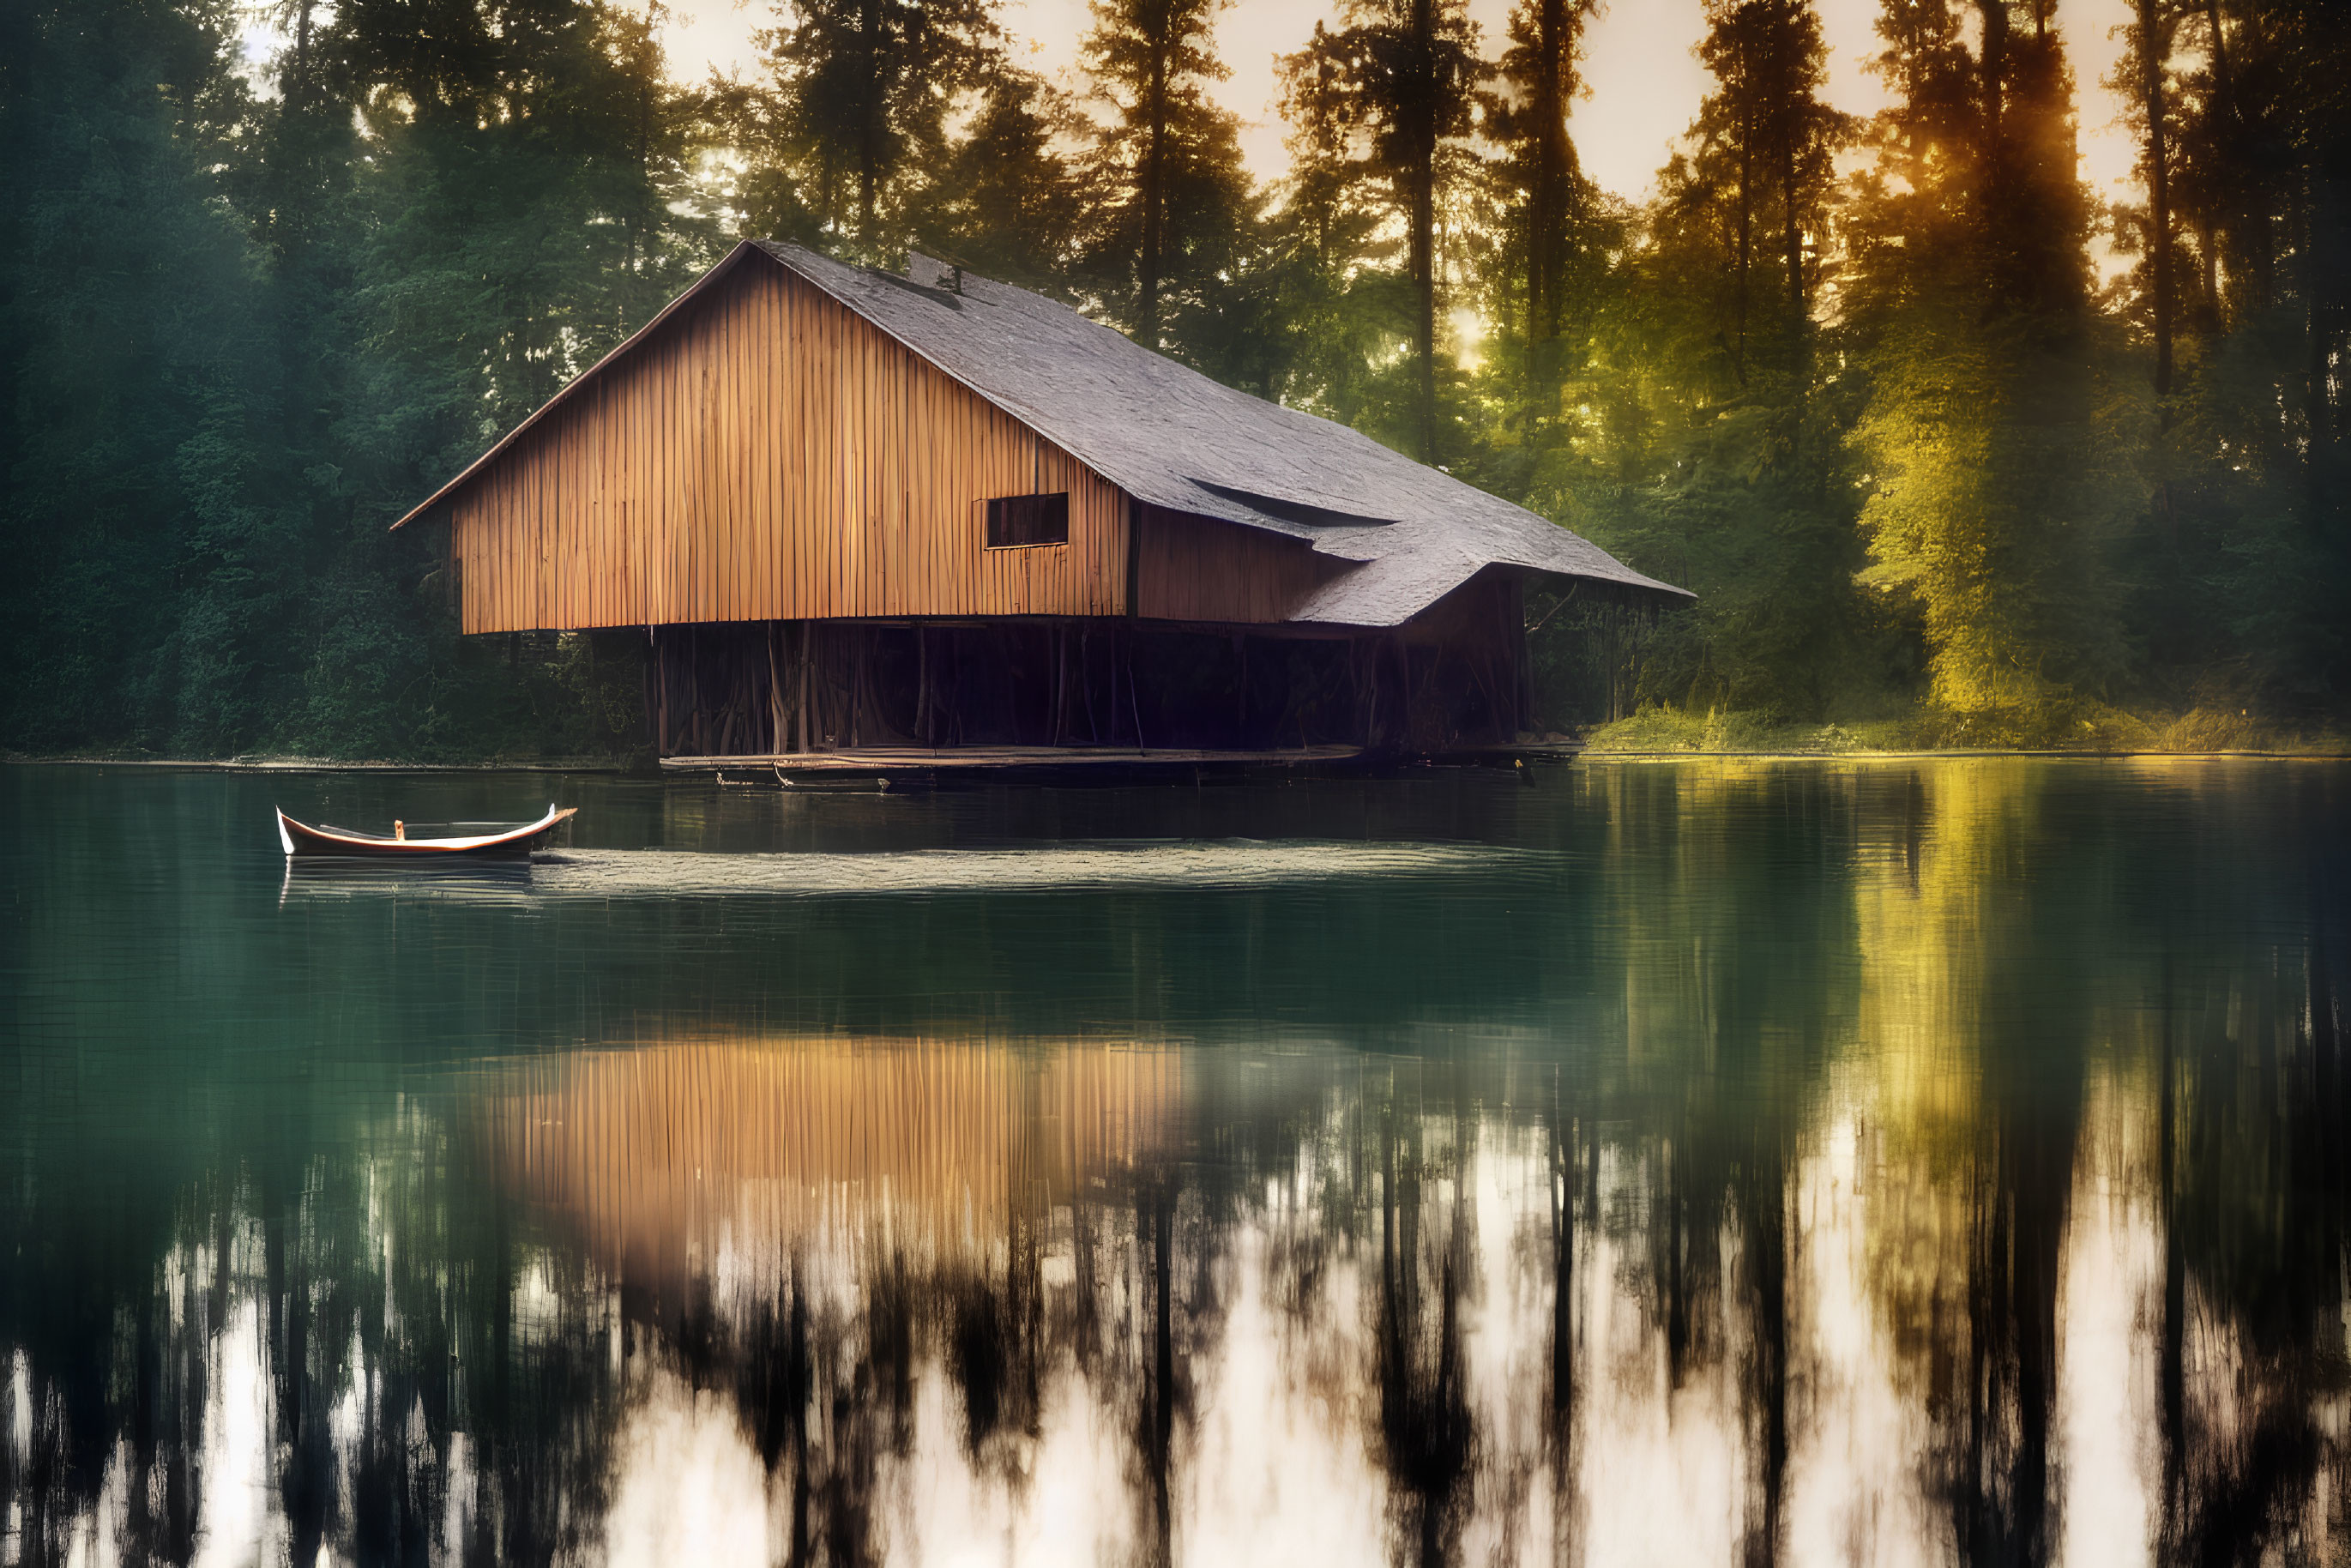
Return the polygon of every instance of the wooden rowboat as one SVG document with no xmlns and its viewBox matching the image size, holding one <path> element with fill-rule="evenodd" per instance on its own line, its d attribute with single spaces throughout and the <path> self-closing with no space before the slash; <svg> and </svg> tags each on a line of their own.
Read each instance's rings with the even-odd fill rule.
<svg viewBox="0 0 2351 1568">
<path fill-rule="evenodd" d="M 402 824 L 395 823 L 395 834 L 388 836 L 340 828 L 305 825 L 277 810 L 276 815 L 281 844 L 287 856 L 378 857 L 382 858 L 436 857 L 516 858 L 528 856 L 559 824 L 575 814 L 577 809 L 550 807 L 538 821 L 473 836 L 408 838 Z"/>
</svg>

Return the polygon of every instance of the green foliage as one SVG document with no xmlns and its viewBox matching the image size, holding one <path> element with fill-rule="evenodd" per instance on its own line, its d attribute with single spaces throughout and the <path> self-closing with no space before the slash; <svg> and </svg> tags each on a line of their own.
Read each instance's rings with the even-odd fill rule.
<svg viewBox="0 0 2351 1568">
<path fill-rule="evenodd" d="M 1851 724 L 1789 724 L 1754 711 L 1715 707 L 1703 709 L 1652 706 L 1595 729 L 1587 739 L 1591 750 L 1604 753 L 1749 753 L 1820 755 L 1911 749 L 1919 744 L 1915 727 L 1899 720 L 1881 720 Z"/>
<path fill-rule="evenodd" d="M 1230 74 L 1214 51 L 1212 26 L 1226 0 L 1094 0 L 1082 55 L 1096 104 L 1107 117 L 1092 132 L 1084 167 L 1089 218 L 1080 269 L 1113 319 L 1139 340 L 1217 370 L 1230 357 L 1231 343 L 1218 341 L 1231 283 L 1254 249 L 1259 200 L 1241 162 L 1236 117 L 1207 98 L 1206 86 Z"/>
<path fill-rule="evenodd" d="M 449 35 L 423 49 L 405 12 L 356 3 L 326 18 L 300 5 L 268 99 L 244 90 L 228 11 L 128 0 L 102 16 L 79 5 L 11 11 L 5 126 L 6 331 L 0 347 L 11 412 L 0 428 L 0 535 L 21 569 L 7 579 L 2 734 L 12 747 L 226 753 L 260 748 L 379 756 L 444 756 L 585 741 L 570 698 L 539 702 L 516 725 L 515 692 L 561 692 L 568 678 L 554 649 L 504 664 L 462 652 L 442 593 L 425 588 L 432 545 L 384 525 L 654 310 L 713 255 L 707 224 L 681 211 L 692 120 L 641 19 L 580 4 L 444 7 Z"/>
<path fill-rule="evenodd" d="M 2004 0 L 1980 7 L 1980 34 L 1970 50 L 1953 6 L 1907 5 L 1883 31 L 1891 47 L 1880 68 L 1907 95 L 1879 118 L 1880 175 L 1863 183 L 1845 217 L 1853 235 L 1849 343 L 1868 391 L 1849 437 L 1870 486 L 1859 520 L 1872 559 L 1861 580 L 1917 618 L 1928 651 L 1928 701 L 1947 712 L 2033 727 L 2116 693 L 2125 667 L 2112 547 L 2141 490 L 2116 450 L 2131 438 L 2132 403 L 2110 383 L 2116 356 L 2087 310 L 2087 207 L 2074 175 L 2070 89 L 2060 35 L 2036 13 L 2030 34 L 2016 31 Z"/>
<path fill-rule="evenodd" d="M 1316 161 L 1306 175 L 1319 202 L 1333 203 L 1368 193 L 1383 199 L 1403 231 L 1404 274 L 1411 288 L 1412 381 L 1405 419 L 1385 422 L 1410 435 L 1398 443 L 1430 463 L 1448 454 L 1438 405 L 1437 319 L 1442 308 L 1438 224 L 1450 201 L 1472 183 L 1478 156 L 1470 144 L 1479 87 L 1490 69 L 1479 55 L 1479 32 L 1462 0 L 1346 0 L 1337 31 L 1318 23 L 1308 47 L 1280 61 L 1285 111 L 1298 128 L 1293 154 Z"/>
<path fill-rule="evenodd" d="M 1067 293 L 1086 216 L 1086 191 L 1080 175 L 1060 151 L 1061 143 L 1076 132 L 1076 111 L 1054 88 L 1036 76 L 1007 68 L 987 82 L 967 132 L 953 152 L 918 240 L 928 250 L 987 276 L 1050 293 Z"/>
<path fill-rule="evenodd" d="M 909 232 L 947 146 L 946 123 L 960 91 L 1000 67 L 998 29 L 985 0 L 789 0 L 778 9 L 778 25 L 759 36 L 773 76 L 770 119 L 778 132 L 768 151 L 780 155 L 802 206 L 815 217 L 822 236 L 872 260 L 889 257 Z"/>
<path fill-rule="evenodd" d="M 0 746 L 216 753 L 266 749 L 409 758 L 634 751 L 641 647 L 625 633 L 468 640 L 457 633 L 432 529 L 385 527 L 675 295 L 737 235 L 777 235 L 893 264 L 912 246 L 1068 299 L 1236 386 L 1337 419 L 1554 518 L 1699 599 L 1674 614 L 1531 592 L 1549 727 L 1635 721 L 1664 733 L 1899 737 L 1905 743 L 2156 746 L 2323 732 L 2351 685 L 2351 11 L 2262 0 L 2137 6 L 2121 73 L 2153 203 L 2111 214 L 2130 267 L 2095 287 L 2066 39 L 2047 0 L 1885 0 L 1878 23 L 1890 108 L 1864 128 L 1825 105 L 1821 23 L 1809 0 L 1708 0 L 1698 51 L 1710 88 L 1650 203 L 1635 209 L 1590 183 L 1569 135 L 1586 0 L 1517 0 L 1492 59 L 1457 0 L 1353 0 L 1280 69 L 1292 166 L 1262 190 L 1242 166 L 1235 120 L 1212 100 L 1219 0 L 1094 0 L 1080 82 L 1050 84 L 1007 58 L 994 0 L 780 0 L 758 76 L 687 89 L 667 78 L 653 11 L 579 0 L 283 0 L 278 53 L 255 69 L 223 0 L 27 0 L 0 11 Z"/>
<path fill-rule="evenodd" d="M 1918 613 L 1931 653 L 1930 698 L 1959 714 L 2039 708 L 2112 694 L 2125 673 L 2111 562 L 2113 543 L 2141 494 L 2133 474 L 2115 462 L 2114 443 L 2128 438 L 2127 411 L 2116 409 L 2092 359 L 2063 342 L 2032 341 L 2015 325 L 1998 334 L 1971 320 L 1917 313 L 1876 347 L 1871 401 L 1851 438 L 1872 475 L 1872 494 L 1859 518 L 1873 559 L 1863 583 L 1903 597 Z"/>
</svg>

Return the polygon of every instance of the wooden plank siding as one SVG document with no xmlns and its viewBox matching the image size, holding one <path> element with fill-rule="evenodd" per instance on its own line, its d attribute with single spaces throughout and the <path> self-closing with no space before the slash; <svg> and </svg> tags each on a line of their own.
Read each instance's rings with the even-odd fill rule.
<svg viewBox="0 0 2351 1568">
<path fill-rule="evenodd" d="M 1185 513 L 1145 507 L 1139 523 L 1137 613 L 1144 618 L 1214 623 L 1272 623 L 1287 621 L 1308 594 L 1350 568 L 1350 563 L 1314 552 L 1308 541 Z"/>
<path fill-rule="evenodd" d="M 464 630 L 472 632 L 775 619 L 1124 614 L 1128 503 L 1112 484 L 781 266 L 745 265 L 563 404 L 459 490 L 450 500 Z M 984 549 L 984 501 L 994 497 L 1066 490 L 1071 497 L 1067 545 Z"/>
</svg>

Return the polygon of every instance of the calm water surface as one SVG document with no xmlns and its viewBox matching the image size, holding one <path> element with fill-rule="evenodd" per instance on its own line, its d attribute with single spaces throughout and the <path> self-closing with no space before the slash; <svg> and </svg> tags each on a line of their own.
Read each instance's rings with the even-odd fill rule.
<svg viewBox="0 0 2351 1568">
<path fill-rule="evenodd" d="M 0 768 L 0 1563 L 1768 1563 L 2339 1561 L 2351 1548 L 2351 1145 L 2342 994 L 2351 984 L 2351 767 L 1957 759 L 1924 764 L 1627 765 L 1290 787 L 817 798 L 593 778 L 300 776 Z M 528 817 L 552 796 L 583 810 L 561 860 L 515 874 L 288 876 L 267 808 L 350 823 Z"/>
</svg>

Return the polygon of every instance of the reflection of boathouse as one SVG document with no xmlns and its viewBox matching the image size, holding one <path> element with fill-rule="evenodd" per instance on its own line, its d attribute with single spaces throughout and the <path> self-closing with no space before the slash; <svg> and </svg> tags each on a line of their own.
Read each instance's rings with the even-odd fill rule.
<svg viewBox="0 0 2351 1568">
<path fill-rule="evenodd" d="M 916 257 L 910 277 L 841 265 L 794 246 L 743 244 L 666 309 L 402 521 L 443 515 L 466 632 L 645 627 L 653 647 L 649 715 L 664 756 L 764 756 L 883 747 L 1055 746 L 1262 750 L 1325 747 L 1422 749 L 1510 741 L 1531 718 L 1522 591 L 1536 581 L 1612 602 L 1650 606 L 1687 596 L 1632 571 L 1576 535 L 1335 424 L 1232 391 L 1052 301 Z"/>
<path fill-rule="evenodd" d="M 504 1176 L 579 1226 L 609 1268 L 674 1286 L 688 1272 L 687 1255 L 727 1229 L 737 1248 L 771 1261 L 825 1246 L 879 1244 L 941 1267 L 988 1257 L 1010 1231 L 1015 1214 L 1071 1202 L 1073 1194 L 1125 1172 L 1171 1141 L 1179 1112 L 1180 1071 L 1172 1049 L 1069 1044 L 1047 1050 L 939 1040 L 874 1041 L 787 1037 L 740 1040 L 719 1037 L 571 1055 L 517 1067 L 485 1103 L 485 1129 Z"/>
</svg>

